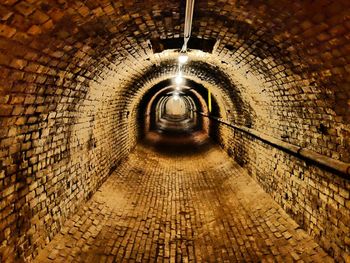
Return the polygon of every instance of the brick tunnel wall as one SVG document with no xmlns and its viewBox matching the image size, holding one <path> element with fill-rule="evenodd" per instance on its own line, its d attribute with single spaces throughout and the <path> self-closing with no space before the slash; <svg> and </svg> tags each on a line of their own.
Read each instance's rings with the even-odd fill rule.
<svg viewBox="0 0 350 263">
<path fill-rule="evenodd" d="M 251 68 L 260 67 L 261 75 L 257 75 L 267 97 L 271 97 L 269 112 L 274 111 L 275 115 L 265 122 L 266 127 L 252 124 L 254 129 L 289 143 L 310 149 L 329 157 L 349 163 L 350 144 L 349 137 L 349 93 L 350 89 L 349 78 L 349 42 L 347 38 L 350 28 L 349 17 L 342 13 L 340 1 L 337 5 L 334 1 L 327 10 L 321 11 L 315 6 L 315 15 L 298 24 L 296 19 L 284 20 L 289 30 L 278 36 L 294 43 L 285 47 L 290 56 L 304 57 L 297 66 L 290 61 L 261 59 L 261 55 L 254 54 L 251 46 L 225 51 L 228 60 L 239 62 L 245 57 L 243 64 L 249 63 Z M 350 221 L 350 187 L 348 175 L 343 178 L 339 175 L 273 147 L 245 133 L 220 124 L 220 143 L 224 149 L 254 177 L 294 219 L 316 239 L 322 247 L 339 262 L 347 262 L 350 249 L 349 229 Z M 227 121 L 235 123 L 235 117 L 229 117 Z M 296 47 L 303 47 L 304 52 Z M 301 9 L 306 13 L 307 9 Z M 269 47 L 265 51 L 270 52 Z"/>
<path fill-rule="evenodd" d="M 256 138 L 241 131 L 234 130 L 226 125 L 220 123 L 220 143 L 230 156 L 243 167 L 247 169 L 248 173 L 259 182 L 266 192 L 270 194 L 292 217 L 299 225 L 315 238 L 320 245 L 332 256 L 340 262 L 345 261 L 349 252 L 349 237 L 348 237 L 350 222 L 349 214 L 350 202 L 350 188 L 349 179 L 344 179 L 340 175 L 325 169 L 308 161 L 301 159 L 282 150 L 276 148 Z"/>
<path fill-rule="evenodd" d="M 124 106 L 128 97 L 114 98 L 113 102 L 107 103 L 97 96 L 86 95 L 85 88 L 87 88 L 83 81 L 71 80 L 67 77 L 63 78 L 61 86 L 52 80 L 56 77 L 41 73 L 28 72 L 28 67 L 34 67 L 30 61 L 22 61 L 27 66 L 17 69 L 11 69 L 1 68 L 2 79 L 7 81 L 2 86 L 11 89 L 10 94 L 1 98 L 6 105 L 1 105 L 1 130 L 2 134 L 1 143 L 1 220 L 1 240 L 3 240 L 1 251 L 2 256 L 0 261 L 23 257 L 30 258 L 37 253 L 38 248 L 49 241 L 59 230 L 66 217 L 75 212 L 81 203 L 93 194 L 109 174 L 128 153 L 136 142 L 127 117 L 128 108 Z"/>
<path fill-rule="evenodd" d="M 0 145 L 1 219 L 0 223 L 1 259 L 32 258 L 43 243 L 48 242 L 59 230 L 66 217 L 73 213 L 80 204 L 89 197 L 135 145 L 138 129 L 136 120 L 138 102 L 147 89 L 174 73 L 173 69 L 156 71 L 169 56 L 153 53 L 149 45 L 149 39 L 170 39 L 182 36 L 184 7 L 183 3 L 160 1 L 64 1 L 26 1 L 4 0 L 0 6 Z M 192 36 L 199 39 L 213 39 L 217 41 L 212 53 L 195 55 L 196 65 L 185 74 L 212 90 L 220 104 L 222 117 L 231 122 L 250 127 L 290 143 L 308 148 L 322 154 L 346 162 L 350 162 L 349 51 L 349 1 L 279 1 L 197 1 Z M 234 146 L 231 150 L 271 194 L 327 248 L 339 258 L 342 251 L 349 251 L 349 240 L 340 236 L 348 230 L 343 219 L 349 219 L 348 182 L 340 179 L 292 157 L 261 144 L 248 136 L 235 134 L 223 127 L 219 130 L 223 147 Z M 305 197 L 293 197 L 294 180 L 281 180 L 273 170 L 277 162 L 287 164 L 278 169 L 283 175 L 294 174 L 309 179 L 305 180 Z M 257 151 L 277 158 L 269 160 L 255 158 Z M 301 200 L 315 200 L 315 196 L 322 197 L 317 205 L 312 201 L 304 206 Z M 335 221 L 327 228 L 325 218 Z M 344 216 L 333 215 L 336 207 Z M 302 166 L 305 175 L 297 172 Z M 329 245 L 327 238 L 334 239 Z"/>
</svg>

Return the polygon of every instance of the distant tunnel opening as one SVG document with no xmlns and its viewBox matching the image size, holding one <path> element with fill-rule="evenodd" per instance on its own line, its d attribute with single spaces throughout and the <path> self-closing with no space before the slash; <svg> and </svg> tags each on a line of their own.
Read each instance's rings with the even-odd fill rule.
<svg viewBox="0 0 350 263">
<path fill-rule="evenodd" d="M 139 140 L 144 139 L 149 132 L 155 132 L 164 136 L 183 137 L 190 136 L 199 132 L 203 133 L 207 137 L 218 138 L 218 123 L 211 120 L 210 115 L 219 118 L 220 114 L 219 108 L 215 98 L 211 98 L 209 112 L 209 100 L 208 96 L 211 96 L 208 90 L 194 81 L 186 80 L 186 83 L 180 86 L 174 84 L 172 79 L 167 79 L 152 87 L 144 96 L 140 102 L 137 113 L 139 126 L 138 135 Z M 178 140 L 174 140 L 174 144 L 179 144 Z M 193 147 L 189 143 L 188 148 Z M 174 148 L 169 148 L 170 152 Z"/>
</svg>

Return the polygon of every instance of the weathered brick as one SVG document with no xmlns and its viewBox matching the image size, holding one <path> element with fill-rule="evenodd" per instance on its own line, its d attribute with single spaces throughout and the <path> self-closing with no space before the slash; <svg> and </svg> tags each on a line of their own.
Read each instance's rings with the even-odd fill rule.
<svg viewBox="0 0 350 263">
<path fill-rule="evenodd" d="M 323 257 L 323 260 L 330 260 L 314 241 L 285 213 L 279 207 L 252 179 L 217 146 L 208 151 L 202 152 L 200 146 L 197 154 L 193 153 L 189 156 L 176 157 L 160 154 L 144 146 L 137 146 L 136 150 L 132 152 L 127 161 L 122 164 L 112 174 L 100 189 L 65 225 L 61 235 L 55 238 L 39 255 L 35 262 L 61 261 L 69 255 L 72 260 L 101 261 L 108 257 L 110 261 L 160 260 L 169 262 L 194 261 L 206 260 L 211 262 L 222 261 L 264 261 L 270 253 L 272 259 L 278 257 L 313 262 L 315 254 Z M 259 199 L 259 207 L 255 206 Z M 114 191 L 117 186 L 120 191 Z M 149 137 L 154 139 L 154 134 Z"/>
<path fill-rule="evenodd" d="M 24 257 L 29 260 L 37 254 L 37 248 L 48 242 L 60 230 L 60 226 L 105 179 L 113 167 L 126 157 L 139 138 L 144 108 L 140 103 L 150 89 L 162 80 L 171 79 L 177 72 L 177 51 L 157 52 L 163 47 L 182 48 L 184 6 L 182 1 L 61 1 L 3 0 L 0 5 L 0 122 L 1 131 L 0 168 L 6 171 L 6 176 L 0 179 L 0 185 L 8 185 L 30 178 L 44 184 L 50 196 L 44 201 L 34 206 L 23 229 L 14 231 L 1 257 L 11 262 L 16 254 L 21 262 Z M 216 1 L 196 1 L 192 31 L 190 61 L 183 69 L 189 86 L 200 83 L 204 86 L 202 94 L 205 102 L 209 87 L 219 109 L 211 113 L 235 124 L 249 127 L 284 141 L 348 163 L 350 159 L 349 123 L 350 119 L 349 95 L 350 85 L 348 58 L 350 52 L 349 35 L 350 25 L 348 20 L 349 6 L 347 1 Z M 264 189 L 314 236 L 327 251 L 333 251 L 336 261 L 344 260 L 344 239 L 334 212 L 326 210 L 327 204 L 336 208 L 334 194 L 348 209 L 349 183 L 336 174 L 277 150 L 244 133 L 221 127 L 210 120 L 210 130 L 224 148 L 257 179 Z M 20 210 L 14 210 L 4 228 L 18 229 L 16 221 L 22 215 Z M 214 44 L 214 51 L 198 52 L 197 48 L 204 48 L 207 39 Z M 35 212 L 47 218 L 47 224 L 35 218 Z M 172 255 L 171 249 L 162 247 L 158 249 Z M 22 152 L 16 153 L 13 149 L 20 143 Z M 194 258 L 194 251 L 188 252 L 186 260 Z M 61 167 L 68 167 L 64 172 L 54 172 Z M 322 191 L 322 198 L 314 199 Z M 69 178 L 75 182 L 69 186 Z"/>
<path fill-rule="evenodd" d="M 13 106 L 11 105 L 0 105 L 0 116 L 10 116 L 13 109 Z"/>
<path fill-rule="evenodd" d="M 22 1 L 18 3 L 15 7 L 15 9 L 21 13 L 22 14 L 26 16 L 27 16 L 31 14 L 35 11 L 35 6 L 32 5 L 25 1 Z"/>
<path fill-rule="evenodd" d="M 5 37 L 10 38 L 16 33 L 16 29 L 3 24 L 0 24 L 0 36 L 4 36 Z"/>
</svg>

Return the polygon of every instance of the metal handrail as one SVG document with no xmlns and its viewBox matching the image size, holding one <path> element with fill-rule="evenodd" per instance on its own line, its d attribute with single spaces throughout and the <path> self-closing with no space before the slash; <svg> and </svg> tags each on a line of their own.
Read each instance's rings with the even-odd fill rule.
<svg viewBox="0 0 350 263">
<path fill-rule="evenodd" d="M 345 179 L 350 179 L 350 164 L 339 160 L 334 159 L 311 150 L 304 147 L 294 145 L 267 135 L 263 133 L 247 127 L 234 124 L 226 122 L 216 117 L 204 114 L 205 113 L 197 112 L 201 115 L 209 118 L 235 129 L 248 134 L 270 145 L 280 149 L 286 152 L 291 153 L 297 156 L 308 160 L 341 173 L 346 175 Z"/>
</svg>

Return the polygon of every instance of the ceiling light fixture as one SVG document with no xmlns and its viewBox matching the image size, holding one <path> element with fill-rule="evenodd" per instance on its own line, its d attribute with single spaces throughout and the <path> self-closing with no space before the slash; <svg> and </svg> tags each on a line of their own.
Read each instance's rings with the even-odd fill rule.
<svg viewBox="0 0 350 263">
<path fill-rule="evenodd" d="M 179 57 L 178 58 L 179 63 L 181 64 L 185 64 L 188 60 L 188 55 L 185 53 L 180 53 Z"/>
<path fill-rule="evenodd" d="M 187 44 L 190 38 L 191 34 L 193 16 L 194 8 L 194 4 L 195 0 L 186 0 L 185 22 L 184 29 L 184 43 L 180 52 L 178 59 L 179 64 L 178 67 L 178 74 L 175 78 L 175 82 L 178 86 L 179 85 L 183 83 L 182 71 L 181 70 L 182 65 L 186 63 L 188 61 L 187 48 Z"/>
<path fill-rule="evenodd" d="M 180 72 L 176 77 L 175 79 L 175 83 L 178 85 L 182 84 L 183 80 L 183 78 Z"/>
</svg>

